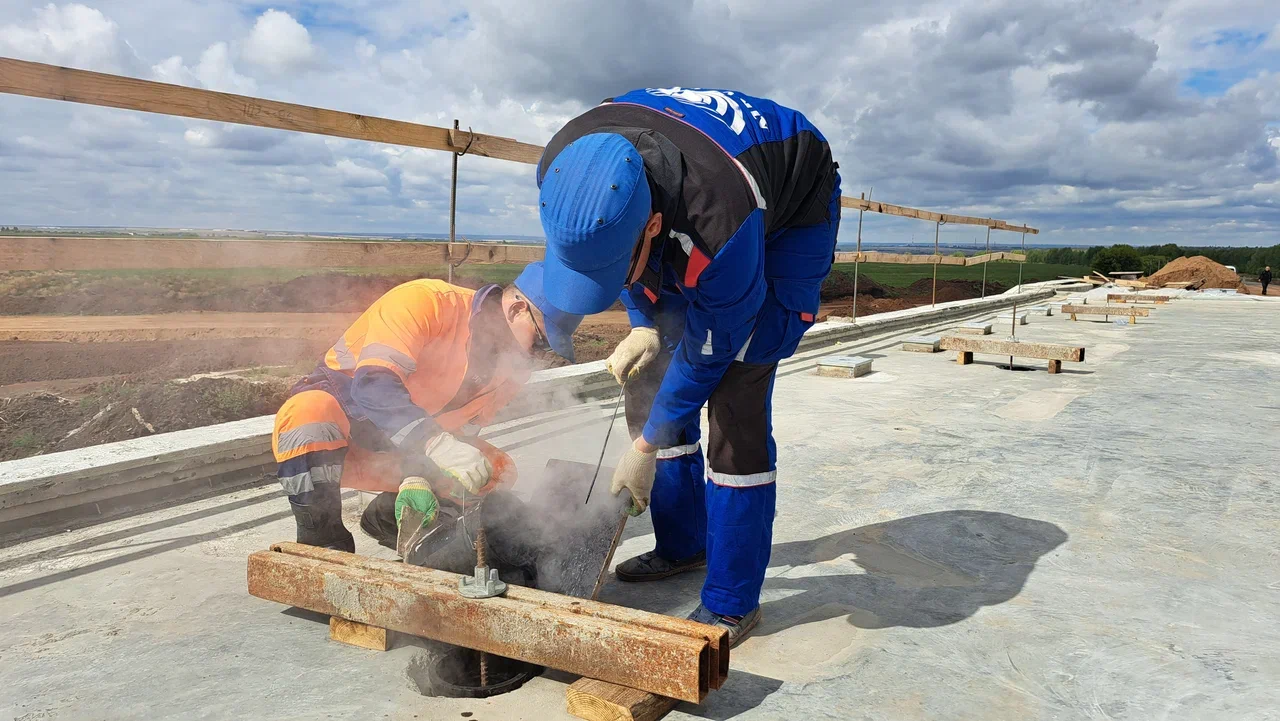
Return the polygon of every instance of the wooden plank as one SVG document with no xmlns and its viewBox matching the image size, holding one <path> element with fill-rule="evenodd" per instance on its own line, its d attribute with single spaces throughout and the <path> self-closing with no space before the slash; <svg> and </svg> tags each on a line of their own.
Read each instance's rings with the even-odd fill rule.
<svg viewBox="0 0 1280 721">
<path fill-rule="evenodd" d="M 544 147 L 499 136 L 407 122 L 121 76 L 0 57 L 0 92 L 18 95 L 213 121 L 308 133 L 501 159 L 528 164 L 538 163 Z M 846 196 L 841 198 L 842 207 L 950 224 L 978 225 L 998 230 L 1036 234 L 1040 231 L 1027 226 L 1014 226 L 1002 220 L 936 212 Z"/>
<path fill-rule="evenodd" d="M 506 596 L 482 599 L 463 598 L 457 591 L 459 575 L 309 547 L 302 556 L 283 552 L 300 544 L 279 544 L 279 550 L 262 551 L 249 556 L 247 574 L 249 594 L 260 598 L 578 674 L 600 677 L 604 680 L 695 703 L 701 702 L 710 690 L 707 684 L 709 655 L 707 639 L 592 615 L 591 610 L 607 605 L 510 585 Z M 559 599 L 583 606 L 579 612 L 562 607 Z M 670 621 L 658 619 L 653 624 L 664 625 Z M 358 559 L 348 565 L 343 557 Z"/>
<path fill-rule="evenodd" d="M 1071 314 L 1102 315 L 1106 316 L 1113 315 L 1125 317 L 1149 317 L 1151 308 L 1129 306 L 1087 305 L 1064 305 L 1062 310 L 1063 314 Z"/>
<path fill-rule="evenodd" d="M 977 225 L 1005 231 L 1038 234 L 1039 230 L 1026 226 L 1014 226 L 1002 220 L 954 214 L 939 213 L 926 210 L 848 196 L 842 196 L 841 207 L 860 210 L 947 224 Z"/>
<path fill-rule="evenodd" d="M 567 711 L 575 716 L 590 721 L 655 721 L 666 715 L 678 704 L 678 700 L 592 679 L 582 678 L 570 685 L 566 690 Z"/>
<path fill-rule="evenodd" d="M 1085 351 L 1084 347 L 1056 344 L 1001 340 L 976 337 L 944 336 L 940 342 L 941 349 L 962 352 L 1078 362 L 1084 361 Z"/>
<path fill-rule="evenodd" d="M 7 58 L 0 58 L 0 92 L 42 98 L 198 119 L 301 132 L 449 152 L 458 152 L 536 165 L 544 147 L 498 136 L 406 122 L 259 98 Z M 979 225 L 999 230 L 1037 234 L 1039 230 L 1025 226 L 1013 226 L 1001 220 L 935 212 L 843 196 L 842 206 L 899 216 L 955 224 Z"/>
<path fill-rule="evenodd" d="M 454 145 L 450 138 L 450 129 L 182 86 L 0 57 L 0 92 L 138 111 L 346 138 L 457 153 L 467 144 Z M 467 152 L 471 154 L 533 164 L 541 155 L 541 147 L 502 137 L 463 133 L 464 138 L 474 140 Z"/>
<path fill-rule="evenodd" d="M 335 616 L 330 616 L 330 640 L 354 646 L 377 651 L 385 651 L 389 649 L 389 635 L 387 629 L 353 621 Z"/>
<path fill-rule="evenodd" d="M 283 268 L 310 268 L 444 265 L 448 242 L 380 241 L 357 242 L 341 241 L 239 240 L 54 237 L 0 237 L 0 266 L 8 270 L 78 270 L 278 267 Z M 469 264 L 527 263 L 543 258 L 544 247 L 493 243 L 473 243 L 468 255 L 465 244 L 454 243 L 453 254 L 454 259 L 465 256 Z"/>
<path fill-rule="evenodd" d="M 1127 302 L 1162 304 L 1166 303 L 1172 299 L 1168 296 L 1157 296 L 1134 294 L 1107 294 L 1107 302 L 1129 303 Z"/>
</svg>

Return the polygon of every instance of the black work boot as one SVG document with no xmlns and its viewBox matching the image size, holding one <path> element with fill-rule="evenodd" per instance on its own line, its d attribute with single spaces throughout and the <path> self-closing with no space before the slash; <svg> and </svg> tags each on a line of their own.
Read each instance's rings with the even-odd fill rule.
<svg viewBox="0 0 1280 721">
<path fill-rule="evenodd" d="M 397 492 L 382 492 L 377 495 L 365 508 L 360 521 L 361 530 L 381 545 L 396 551 L 398 530 L 395 514 L 395 508 L 397 496 Z"/>
<path fill-rule="evenodd" d="M 289 502 L 295 516 L 297 541 L 299 543 L 352 553 L 355 551 L 354 538 L 342 523 L 342 516 L 341 492 L 338 483 L 324 483 L 315 485 L 314 490 L 289 497 Z"/>
</svg>

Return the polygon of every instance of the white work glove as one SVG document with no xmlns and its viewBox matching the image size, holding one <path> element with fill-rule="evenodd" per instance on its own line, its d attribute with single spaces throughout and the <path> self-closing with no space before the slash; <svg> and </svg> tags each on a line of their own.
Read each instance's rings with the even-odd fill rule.
<svg viewBox="0 0 1280 721">
<path fill-rule="evenodd" d="M 473 493 L 478 493 L 490 480 L 493 472 L 491 463 L 479 449 L 446 432 L 442 432 L 428 441 L 425 448 L 426 454 L 446 475 L 451 476 Z"/>
<path fill-rule="evenodd" d="M 661 343 L 656 329 L 647 327 L 635 327 L 617 346 L 607 360 L 606 367 L 620 384 L 632 378 L 657 357 L 661 349 Z"/>
<path fill-rule="evenodd" d="M 631 493 L 632 501 L 627 513 L 633 516 L 641 514 L 650 503 L 650 494 L 655 478 L 656 470 L 657 450 L 647 453 L 637 450 L 633 445 L 623 455 L 616 466 L 611 485 L 611 493 L 616 496 L 625 488 Z"/>
</svg>

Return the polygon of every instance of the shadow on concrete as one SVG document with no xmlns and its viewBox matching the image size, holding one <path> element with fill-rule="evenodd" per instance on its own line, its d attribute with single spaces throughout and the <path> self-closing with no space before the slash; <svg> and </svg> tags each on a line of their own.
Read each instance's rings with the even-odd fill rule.
<svg viewBox="0 0 1280 721">
<path fill-rule="evenodd" d="M 1039 558 L 1068 540 L 1067 533 L 1054 524 L 997 512 L 960 510 L 918 515 L 844 531 L 813 540 L 776 544 L 769 565 L 801 567 L 845 558 L 863 568 L 866 573 L 798 578 L 775 577 L 766 580 L 765 591 L 800 591 L 790 596 L 763 604 L 764 622 L 755 635 L 775 634 L 801 622 L 810 623 L 846 615 L 849 623 L 861 628 L 910 627 L 934 627 L 955 623 L 973 615 L 978 609 L 1008 601 L 1019 593 Z"/>
<path fill-rule="evenodd" d="M 191 512 L 165 517 L 152 522 L 130 526 L 37 552 L 14 557 L 0 561 L 0 571 L 23 566 L 36 561 L 73 556 L 85 552 L 98 552 L 109 549 L 106 544 L 122 540 L 193 521 L 207 519 L 213 516 L 246 508 L 278 498 L 283 502 L 283 492 L 276 487 L 263 493 Z M 187 501 L 180 505 L 198 502 L 206 498 Z M 355 494 L 351 492 L 344 497 L 349 497 Z M 122 520 L 113 517 L 112 521 Z"/>
<path fill-rule="evenodd" d="M 711 721 L 727 721 L 760 706 L 768 696 L 777 691 L 783 685 L 780 680 L 754 674 L 737 669 L 732 669 L 723 687 L 707 697 L 701 706 L 681 702 L 675 710 L 696 718 L 707 719 Z"/>
<path fill-rule="evenodd" d="M 1030 363 L 1020 363 L 1015 360 L 1014 364 L 1017 371 L 1032 370 L 1047 374 L 1046 361 L 1033 361 Z M 971 365 L 979 365 L 995 367 L 1007 370 L 1008 361 L 996 361 L 980 360 L 974 359 Z M 1080 375 L 1092 375 L 1097 371 L 1071 369 L 1064 365 L 1060 372 L 1061 374 Z"/>
<path fill-rule="evenodd" d="M 292 516 L 292 512 L 287 509 L 282 512 L 274 513 L 207 532 L 186 535 L 160 541 L 146 543 L 147 548 L 94 562 L 80 567 L 65 570 L 0 587 L 0 598 L 21 592 L 77 578 L 89 574 L 160 554 L 194 545 L 258 527 Z"/>
</svg>

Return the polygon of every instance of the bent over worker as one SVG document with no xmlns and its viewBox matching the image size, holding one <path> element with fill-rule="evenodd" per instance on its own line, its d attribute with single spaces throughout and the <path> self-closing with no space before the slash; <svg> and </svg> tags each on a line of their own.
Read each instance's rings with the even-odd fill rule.
<svg viewBox="0 0 1280 721">
<path fill-rule="evenodd" d="M 545 301 L 542 264 L 534 262 L 505 290 L 493 284 L 473 290 L 430 279 L 411 281 L 393 288 L 371 305 L 334 344 L 314 371 L 297 383 L 274 419 L 273 446 L 280 481 L 297 521 L 297 542 L 354 552 L 354 539 L 341 520 L 340 487 L 382 492 L 364 511 L 360 527 L 382 544 L 395 549 L 398 527 L 407 505 L 424 526 L 433 523 L 441 500 L 458 505 L 497 486 L 515 468 L 507 455 L 472 436 L 511 400 L 529 376 L 533 350 L 551 350 L 573 361 L 572 335 L 582 318 L 559 311 Z"/>
<path fill-rule="evenodd" d="M 656 549 L 617 566 L 619 580 L 650 581 L 706 565 L 707 575 L 693 620 L 725 626 L 735 644 L 759 621 L 759 595 L 770 553 L 775 502 L 776 454 L 771 429 L 771 398 L 777 362 L 792 355 L 819 309 L 819 286 L 831 268 L 840 215 L 840 180 L 826 139 L 800 112 L 736 91 L 671 88 L 633 91 L 607 101 L 571 121 L 552 138 L 538 166 L 541 218 L 547 240 L 546 271 L 548 300 L 568 313 L 599 313 L 621 297 L 633 329 L 609 358 L 609 367 L 624 387 L 627 417 L 634 442 L 617 465 L 612 491 L 629 490 L 636 511 L 652 506 Z M 705 477 L 700 441 L 700 410 L 708 404 L 709 440 Z"/>
</svg>

